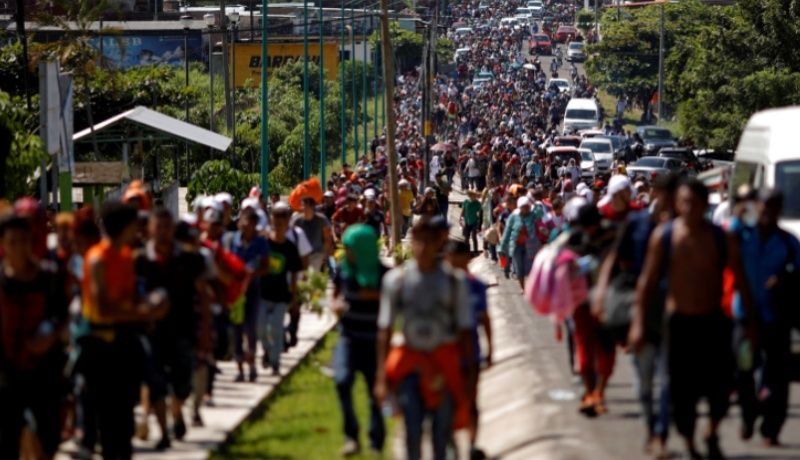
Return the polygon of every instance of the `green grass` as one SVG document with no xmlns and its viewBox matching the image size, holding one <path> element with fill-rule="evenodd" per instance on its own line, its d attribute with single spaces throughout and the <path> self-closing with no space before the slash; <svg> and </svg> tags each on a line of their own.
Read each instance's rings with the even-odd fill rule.
<svg viewBox="0 0 800 460">
<path fill-rule="evenodd" d="M 617 98 L 603 90 L 598 91 L 598 97 L 605 111 L 605 120 L 612 124 L 616 111 L 616 106 Z M 633 132 L 641 119 L 643 111 L 639 108 L 628 107 L 625 112 L 623 118 L 623 128 L 624 130 Z M 669 129 L 675 137 L 680 137 L 682 133 L 680 126 L 677 120 L 674 119 L 670 120 L 665 120 L 658 123 L 659 126 Z"/>
<path fill-rule="evenodd" d="M 282 459 L 325 460 L 339 458 L 339 451 L 344 442 L 341 414 L 333 380 L 321 372 L 321 366 L 329 366 L 338 337 L 337 332 L 331 332 L 323 338 L 319 348 L 305 359 L 291 376 L 279 386 L 276 392 L 262 408 L 263 415 L 244 424 L 235 434 L 231 442 L 212 454 L 211 458 L 215 460 L 228 459 Z M 368 400 L 366 384 L 359 374 L 353 389 L 353 396 L 361 429 L 361 446 L 369 446 L 366 433 L 368 417 Z M 389 446 L 391 441 L 392 425 L 391 420 L 387 420 L 387 439 L 384 458 L 391 458 Z M 351 458 L 364 460 L 371 457 L 365 455 Z"/>
</svg>

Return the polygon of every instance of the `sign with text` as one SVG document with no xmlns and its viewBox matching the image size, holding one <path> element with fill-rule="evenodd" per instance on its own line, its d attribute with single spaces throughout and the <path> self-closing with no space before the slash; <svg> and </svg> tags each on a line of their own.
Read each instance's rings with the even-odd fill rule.
<svg viewBox="0 0 800 460">
<path fill-rule="evenodd" d="M 237 43 L 231 47 L 231 65 L 235 72 L 234 83 L 236 87 L 259 87 L 261 80 L 261 43 Z M 281 66 L 296 60 L 302 61 L 304 54 L 304 45 L 300 43 L 269 43 L 267 60 L 267 67 L 268 73 Z M 325 43 L 324 48 L 323 64 L 327 80 L 338 80 L 339 52 L 337 43 Z M 309 61 L 319 64 L 320 57 L 319 48 L 319 42 L 308 44 Z"/>
</svg>

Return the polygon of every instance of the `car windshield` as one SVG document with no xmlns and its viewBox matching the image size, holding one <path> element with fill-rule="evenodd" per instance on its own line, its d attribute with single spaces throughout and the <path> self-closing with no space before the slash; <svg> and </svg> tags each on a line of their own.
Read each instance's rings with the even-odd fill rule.
<svg viewBox="0 0 800 460">
<path fill-rule="evenodd" d="M 618 150 L 622 148 L 624 145 L 624 141 L 622 137 L 618 136 L 608 136 L 603 138 L 610 140 L 614 149 L 614 150 Z"/>
<path fill-rule="evenodd" d="M 569 43 L 569 49 L 583 49 L 583 44 L 579 42 Z"/>
<path fill-rule="evenodd" d="M 683 151 L 664 151 L 662 150 L 659 154 L 659 156 L 664 157 L 680 159 L 688 158 L 689 156 L 687 152 Z"/>
<path fill-rule="evenodd" d="M 535 35 L 535 39 L 538 41 L 546 42 L 549 41 L 549 37 L 546 35 Z"/>
<path fill-rule="evenodd" d="M 639 160 L 633 165 L 639 167 L 663 167 L 666 160 L 661 158 L 653 157 L 646 157 Z"/>
<path fill-rule="evenodd" d="M 569 85 L 570 84 L 566 81 L 562 80 L 551 80 L 551 84 L 554 84 L 559 87 L 568 87 Z"/>
<path fill-rule="evenodd" d="M 784 196 L 784 205 L 782 217 L 792 219 L 796 219 L 800 218 L 800 161 L 795 160 L 791 161 L 786 161 L 777 163 L 775 171 L 775 187 L 782 192 Z"/>
<path fill-rule="evenodd" d="M 644 138 L 657 139 L 661 139 L 668 140 L 672 138 L 672 135 L 670 131 L 666 129 L 645 129 L 643 135 Z"/>
<path fill-rule="evenodd" d="M 566 111 L 565 118 L 571 119 L 592 120 L 596 120 L 596 111 L 589 109 L 570 109 Z"/>
<path fill-rule="evenodd" d="M 588 151 L 582 151 L 581 153 L 581 157 L 582 161 L 593 161 L 594 159 L 592 153 Z"/>
<path fill-rule="evenodd" d="M 610 144 L 603 142 L 585 142 L 581 144 L 581 148 L 585 148 L 589 149 L 594 153 L 612 153 L 610 149 Z"/>
</svg>

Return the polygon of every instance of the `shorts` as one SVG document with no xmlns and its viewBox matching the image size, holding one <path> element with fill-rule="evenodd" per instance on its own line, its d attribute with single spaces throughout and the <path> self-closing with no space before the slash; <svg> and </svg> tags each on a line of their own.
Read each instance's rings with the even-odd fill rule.
<svg viewBox="0 0 800 460">
<path fill-rule="evenodd" d="M 183 338 L 156 338 L 151 342 L 152 350 L 151 365 L 148 365 L 147 378 L 147 383 L 150 389 L 150 396 L 151 402 L 162 401 L 169 394 L 180 400 L 186 400 L 191 393 L 194 364 L 194 347 L 190 340 Z"/>
<path fill-rule="evenodd" d="M 717 312 L 705 315 L 689 315 L 674 313 L 669 316 L 666 341 L 668 353 L 668 364 L 670 393 L 676 427 L 683 436 L 693 435 L 696 416 L 696 406 L 701 398 L 705 398 L 709 406 L 709 415 L 712 420 L 720 420 L 726 415 L 729 404 L 729 396 L 734 380 L 734 359 L 731 345 L 732 341 L 732 323 L 721 310 Z"/>
</svg>

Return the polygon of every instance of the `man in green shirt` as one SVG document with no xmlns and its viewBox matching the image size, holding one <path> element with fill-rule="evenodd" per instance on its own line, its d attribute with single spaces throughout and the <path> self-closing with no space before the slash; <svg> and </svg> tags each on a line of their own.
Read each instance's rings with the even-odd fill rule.
<svg viewBox="0 0 800 460">
<path fill-rule="evenodd" d="M 482 207 L 481 203 L 478 199 L 478 192 L 474 190 L 468 190 L 468 197 L 461 205 L 461 224 L 463 231 L 463 235 L 465 242 L 469 245 L 471 238 L 474 248 L 474 252 L 479 252 L 479 248 L 477 238 L 478 233 L 481 229 L 482 217 Z"/>
</svg>

